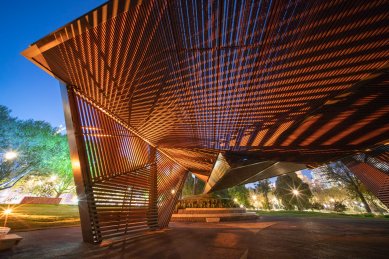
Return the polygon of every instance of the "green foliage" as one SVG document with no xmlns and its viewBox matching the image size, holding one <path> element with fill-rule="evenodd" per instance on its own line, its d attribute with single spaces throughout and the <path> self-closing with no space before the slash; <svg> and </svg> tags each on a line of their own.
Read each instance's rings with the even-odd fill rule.
<svg viewBox="0 0 389 259">
<path fill-rule="evenodd" d="M 262 194 L 264 198 L 264 209 L 269 210 L 271 207 L 271 205 L 269 201 L 268 195 L 271 190 L 270 183 L 268 179 L 264 179 L 266 180 L 259 181 L 255 186 L 255 188 L 257 192 Z"/>
<path fill-rule="evenodd" d="M 65 192 L 73 190 L 73 178 L 67 140 L 66 136 L 57 133 L 57 129 L 47 123 L 42 121 L 26 120 L 19 120 L 10 116 L 10 109 L 0 105 L 0 119 L 2 123 L 0 123 L 0 182 L 4 188 L 8 188 L 28 174 L 32 174 L 41 177 L 39 181 L 43 181 L 47 182 L 46 189 L 50 186 L 50 191 L 45 189 L 38 184 L 32 192 L 37 192 L 37 195 L 47 196 L 50 192 L 52 195 L 58 196 Z M 4 154 L 11 150 L 17 152 L 18 156 L 13 161 L 8 161 L 4 159 Z M 46 178 L 55 179 L 50 181 L 44 179 Z M 26 180 L 32 180 L 25 178 L 22 182 Z"/>
<path fill-rule="evenodd" d="M 312 196 L 312 194 L 308 184 L 304 183 L 295 173 L 291 173 L 277 177 L 275 195 L 281 200 L 284 207 L 288 210 L 293 210 L 296 206 L 300 210 L 306 209 L 310 208 L 310 199 Z M 297 190 L 299 194 L 294 194 L 292 190 Z"/>
<path fill-rule="evenodd" d="M 350 197 L 346 189 L 341 187 L 334 187 L 322 189 L 323 188 L 319 188 L 315 187 L 317 188 L 311 189 L 314 194 L 315 201 L 316 201 L 323 204 L 325 203 L 329 203 L 331 199 L 337 200 L 340 201 L 344 201 L 350 198 Z"/>
<path fill-rule="evenodd" d="M 24 170 L 24 165 L 20 159 L 10 160 L 5 160 L 4 156 L 7 151 L 15 150 L 13 142 L 18 141 L 14 139 L 18 136 L 16 136 L 17 128 L 17 122 L 16 118 L 11 117 L 10 114 L 11 111 L 6 107 L 0 105 L 0 166 L 0 184 L 1 184 L 14 177 Z"/>
<path fill-rule="evenodd" d="M 359 199 L 364 205 L 366 212 L 371 213 L 371 209 L 369 205 L 366 200 L 365 195 L 368 193 L 365 187 L 359 179 L 354 175 L 351 172 L 342 162 L 338 161 L 338 162 L 326 165 L 327 166 L 322 167 L 322 171 L 326 176 L 328 180 L 336 182 L 340 182 L 345 190 L 347 190 L 350 195 L 354 198 Z"/>
<path fill-rule="evenodd" d="M 188 175 L 183 187 L 182 196 L 184 197 L 201 194 L 203 192 L 205 184 L 203 181 L 196 177 L 194 178 L 193 179 L 192 174 L 190 174 Z"/>
<path fill-rule="evenodd" d="M 317 202 L 315 202 L 311 204 L 311 209 L 316 210 L 323 210 L 324 208 L 324 207 L 321 203 Z"/>
<path fill-rule="evenodd" d="M 240 186 L 235 186 L 227 190 L 228 194 L 231 198 L 232 200 L 237 199 L 237 203 L 244 205 L 246 207 L 251 207 L 251 205 L 249 201 L 249 190 L 243 185 L 238 185 Z"/>
</svg>

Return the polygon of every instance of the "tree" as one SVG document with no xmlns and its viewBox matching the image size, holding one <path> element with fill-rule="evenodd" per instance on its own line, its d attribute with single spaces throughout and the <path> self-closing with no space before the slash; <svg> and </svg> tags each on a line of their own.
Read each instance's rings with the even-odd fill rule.
<svg viewBox="0 0 389 259">
<path fill-rule="evenodd" d="M 183 197 L 191 196 L 200 194 L 203 192 L 205 184 L 202 180 L 198 179 L 194 174 L 190 174 L 188 175 L 183 187 L 182 196 Z"/>
<path fill-rule="evenodd" d="M 55 133 L 55 129 L 45 122 L 29 120 L 25 121 L 19 120 L 10 116 L 10 110 L 4 106 L 0 106 L 0 119 L 2 123 L 0 123 L 0 177 L 0 189 L 3 189 L 11 187 L 24 176 L 32 171 L 36 171 L 43 167 L 48 154 L 53 154 L 53 150 L 49 150 L 47 146 L 47 137 Z M 16 158 L 11 160 L 5 159 L 5 154 L 10 151 L 12 151 L 18 154 Z"/>
<path fill-rule="evenodd" d="M 47 184 L 46 187 L 52 185 L 51 189 L 54 195 L 58 197 L 63 193 L 74 190 L 72 172 L 68 145 L 66 136 L 59 134 L 56 128 L 47 123 L 42 121 L 26 120 L 19 120 L 10 116 L 10 110 L 4 106 L 0 106 L 0 178 L 0 189 L 10 188 L 28 174 L 32 174 L 41 177 L 41 181 L 46 179 L 51 179 L 51 184 Z M 18 156 L 12 160 L 6 160 L 4 154 L 11 150 L 17 152 Z M 41 190 L 42 195 L 47 195 L 47 191 Z M 36 187 L 37 190 L 42 188 Z"/>
<path fill-rule="evenodd" d="M 269 210 L 271 206 L 269 200 L 268 195 L 271 190 L 270 183 L 268 179 L 264 179 L 266 180 L 259 181 L 255 186 L 256 191 L 264 196 L 264 209 Z"/>
<path fill-rule="evenodd" d="M 350 171 L 341 161 L 337 161 L 339 162 L 332 163 L 322 167 L 322 169 L 328 179 L 335 182 L 341 182 L 344 186 L 344 187 L 350 194 L 352 196 L 359 199 L 363 204 L 366 212 L 371 213 L 371 209 L 366 200 L 363 193 L 367 191 L 361 181 L 354 175 Z"/>
<path fill-rule="evenodd" d="M 49 181 L 53 184 L 53 189 L 56 198 L 57 198 L 64 193 L 69 193 L 75 189 L 71 164 L 69 152 L 69 148 L 66 136 L 57 134 L 50 136 L 50 141 L 53 146 L 55 146 L 55 154 L 50 156 L 45 162 L 44 166 L 46 167 L 41 170 L 49 177 Z"/>
<path fill-rule="evenodd" d="M 240 186 L 235 186 L 231 188 L 228 189 L 228 194 L 231 198 L 232 199 L 236 199 L 238 203 L 245 206 L 245 207 L 249 207 L 251 206 L 249 200 L 249 190 L 243 185 L 238 185 Z"/>
<path fill-rule="evenodd" d="M 0 189 L 3 189 L 9 185 L 8 182 L 18 176 L 22 172 L 24 171 L 25 167 L 20 158 L 20 157 L 10 160 L 5 158 L 5 154 L 10 151 L 15 151 L 13 143 L 15 141 L 17 129 L 17 119 L 10 116 L 11 111 L 6 107 L 0 105 L 0 166 Z"/>
<path fill-rule="evenodd" d="M 192 196 L 194 191 L 194 180 L 191 174 L 190 173 L 187 177 L 187 179 L 185 181 L 182 192 L 182 197 Z"/>
<path fill-rule="evenodd" d="M 350 198 L 349 194 L 345 189 L 340 186 L 338 187 L 334 187 L 322 189 L 317 187 L 312 189 L 312 191 L 314 195 L 314 200 L 322 204 L 331 203 L 333 199 L 334 200 L 336 201 L 343 202 L 349 199 Z"/>
<path fill-rule="evenodd" d="M 66 136 L 58 134 L 52 134 L 45 137 L 46 150 L 39 150 L 38 152 L 44 153 L 44 157 L 40 154 L 42 160 L 37 171 L 30 172 L 30 175 L 21 180 L 18 186 L 23 192 L 34 194 L 38 196 L 49 197 L 53 196 L 56 198 L 60 197 L 62 194 L 71 192 L 75 189 L 70 158 L 68 145 Z"/>
<path fill-rule="evenodd" d="M 303 182 L 295 173 L 290 173 L 288 174 L 282 175 L 277 178 L 276 183 L 275 195 L 281 200 L 284 207 L 288 210 L 293 210 L 296 206 L 300 210 L 310 208 L 310 199 L 312 195 L 308 184 Z"/>
<path fill-rule="evenodd" d="M 346 204 L 345 206 L 342 202 L 336 201 L 335 203 L 334 201 L 333 209 L 334 211 L 339 212 L 343 212 L 347 209 Z"/>
</svg>

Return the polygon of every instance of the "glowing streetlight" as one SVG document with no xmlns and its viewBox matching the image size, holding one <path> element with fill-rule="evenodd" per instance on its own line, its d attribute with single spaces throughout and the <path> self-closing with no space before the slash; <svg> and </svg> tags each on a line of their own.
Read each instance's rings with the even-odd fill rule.
<svg viewBox="0 0 389 259">
<path fill-rule="evenodd" d="M 4 158 L 7 160 L 12 160 L 16 158 L 17 158 L 18 154 L 16 152 L 12 151 L 9 151 L 4 154 Z"/>
<path fill-rule="evenodd" d="M 300 194 L 299 190 L 295 189 L 292 190 L 293 195 L 298 196 Z"/>
<path fill-rule="evenodd" d="M 8 209 L 3 210 L 3 215 L 5 215 L 4 226 L 5 228 L 6 226 L 6 222 L 7 224 L 8 217 L 12 212 L 13 210 L 10 208 L 6 208 Z"/>
</svg>

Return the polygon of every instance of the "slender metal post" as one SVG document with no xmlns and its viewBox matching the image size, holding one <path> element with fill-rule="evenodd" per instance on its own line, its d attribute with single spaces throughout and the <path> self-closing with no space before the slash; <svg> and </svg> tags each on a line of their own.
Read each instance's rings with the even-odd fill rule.
<svg viewBox="0 0 389 259">
<path fill-rule="evenodd" d="M 88 163 L 84 140 L 83 138 L 80 118 L 78 112 L 75 94 L 73 90 L 60 81 L 60 86 L 65 118 L 68 139 L 72 166 L 78 199 L 78 203 L 80 218 L 83 240 L 88 243 L 97 243 L 101 242 L 101 235 L 99 234 L 98 227 L 95 221 L 91 206 L 93 197 L 92 186 L 89 173 Z"/>
</svg>

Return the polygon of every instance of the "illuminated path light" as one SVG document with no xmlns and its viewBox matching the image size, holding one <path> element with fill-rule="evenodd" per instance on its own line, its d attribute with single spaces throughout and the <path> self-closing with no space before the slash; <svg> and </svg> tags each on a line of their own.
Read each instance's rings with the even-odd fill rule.
<svg viewBox="0 0 389 259">
<path fill-rule="evenodd" d="M 8 217 L 13 211 L 12 209 L 8 207 L 7 209 L 3 210 L 3 214 L 5 217 L 4 222 L 4 226 L 5 228 L 7 223 Z"/>
<path fill-rule="evenodd" d="M 188 174 L 193 173 L 197 179 L 205 182 L 205 194 L 240 184 L 245 184 L 307 168 L 314 168 L 329 162 L 340 160 L 363 181 L 369 183 L 369 189 L 389 206 L 388 144 L 389 106 L 388 102 L 389 58 L 386 31 L 381 28 L 386 22 L 387 0 L 363 1 L 351 4 L 348 0 L 330 1 L 193 1 L 173 0 L 145 1 L 117 0 L 110 1 L 31 45 L 22 54 L 47 72 L 60 80 L 73 168 L 78 195 L 83 237 L 86 242 L 97 243 L 112 237 L 124 237 L 141 230 L 145 232 L 166 227 Z M 143 222 L 146 214 L 146 227 L 131 222 Z M 130 212 L 123 214 L 123 204 L 129 207 Z M 144 213 L 137 213 L 141 207 Z"/>
</svg>

